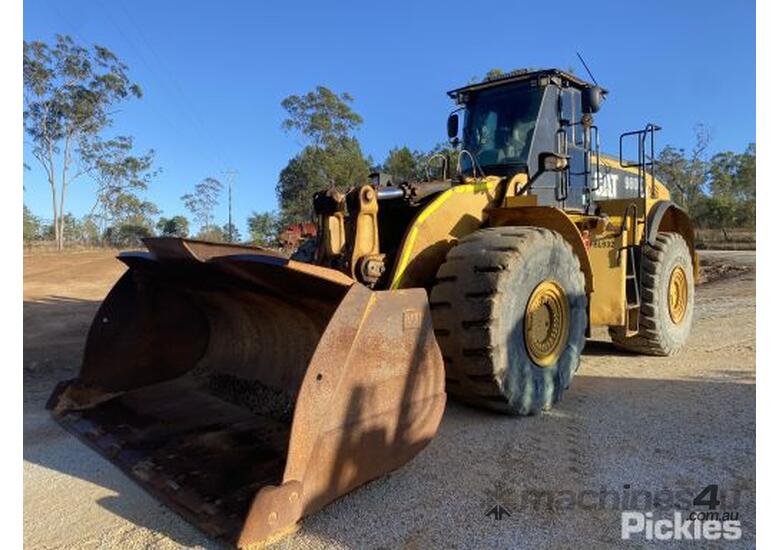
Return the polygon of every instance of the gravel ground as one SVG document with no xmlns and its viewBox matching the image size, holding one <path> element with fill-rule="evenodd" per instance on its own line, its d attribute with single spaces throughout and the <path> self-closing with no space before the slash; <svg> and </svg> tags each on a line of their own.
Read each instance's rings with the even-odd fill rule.
<svg viewBox="0 0 780 550">
<path fill-rule="evenodd" d="M 639 505 L 645 502 L 644 490 L 661 499 L 662 489 L 697 493 L 707 485 L 717 484 L 728 509 L 739 512 L 744 537 L 732 547 L 755 546 L 755 252 L 703 252 L 702 259 L 708 282 L 697 288 L 696 318 L 690 344 L 682 354 L 667 359 L 617 353 L 602 331 L 587 345 L 581 368 L 565 398 L 555 410 L 540 416 L 520 419 L 497 416 L 449 402 L 438 436 L 417 458 L 399 470 L 365 486 L 304 521 L 297 533 L 277 543 L 278 548 L 496 547 L 595 548 L 620 547 L 620 511 L 611 508 L 615 499 L 637 492 Z M 97 304 L 121 271 L 108 252 L 25 258 L 24 361 L 24 541 L 28 548 L 215 548 L 219 547 L 146 494 L 119 471 L 53 423 L 42 407 L 55 381 L 73 375 L 85 333 Z M 606 506 L 593 508 L 593 500 L 571 507 L 571 498 L 588 490 L 602 497 Z M 512 514 L 499 522 L 484 514 L 498 501 Z M 545 491 L 537 502 L 529 501 L 530 490 Z M 669 512 L 656 512 L 658 518 L 669 516 Z"/>
</svg>

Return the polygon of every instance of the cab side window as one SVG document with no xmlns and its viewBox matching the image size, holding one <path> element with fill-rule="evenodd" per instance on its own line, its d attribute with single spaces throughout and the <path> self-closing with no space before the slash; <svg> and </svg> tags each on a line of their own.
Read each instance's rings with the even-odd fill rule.
<svg viewBox="0 0 780 550">
<path fill-rule="evenodd" d="M 581 123 L 582 116 L 581 107 L 581 101 L 579 92 L 571 89 L 565 89 L 561 91 L 560 100 L 560 109 L 559 109 L 562 126 L 566 128 L 567 140 L 569 144 L 581 147 L 584 146 L 584 136 L 583 127 Z"/>
</svg>

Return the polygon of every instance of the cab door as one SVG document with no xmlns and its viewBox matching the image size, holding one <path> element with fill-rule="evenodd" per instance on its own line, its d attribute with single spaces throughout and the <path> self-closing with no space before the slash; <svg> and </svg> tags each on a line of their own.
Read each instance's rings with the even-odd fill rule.
<svg viewBox="0 0 780 550">
<path fill-rule="evenodd" d="M 560 124 L 558 134 L 558 149 L 569 156 L 569 169 L 567 173 L 563 173 L 558 177 L 562 180 L 558 198 L 561 206 L 564 210 L 582 212 L 587 210 L 589 173 L 588 160 L 588 152 L 586 147 L 585 132 L 582 122 L 581 99 L 579 90 L 565 88 L 560 91 L 559 102 L 559 116 Z M 569 182 L 564 181 L 567 177 Z"/>
</svg>

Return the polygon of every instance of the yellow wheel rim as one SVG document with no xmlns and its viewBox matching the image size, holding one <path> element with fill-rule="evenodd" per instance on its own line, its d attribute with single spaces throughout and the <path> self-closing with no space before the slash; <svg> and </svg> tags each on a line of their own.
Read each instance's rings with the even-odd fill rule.
<svg viewBox="0 0 780 550">
<path fill-rule="evenodd" d="M 536 287 L 529 298 L 526 309 L 524 323 L 525 344 L 530 357 L 538 366 L 547 367 L 555 363 L 563 350 L 569 331 L 569 308 L 567 299 L 564 291 L 557 283 L 546 279 Z"/>
<path fill-rule="evenodd" d="M 688 283 L 686 274 L 682 266 L 677 265 L 672 271 L 669 282 L 668 295 L 668 306 L 670 318 L 674 324 L 680 324 L 685 317 L 688 303 Z"/>
</svg>

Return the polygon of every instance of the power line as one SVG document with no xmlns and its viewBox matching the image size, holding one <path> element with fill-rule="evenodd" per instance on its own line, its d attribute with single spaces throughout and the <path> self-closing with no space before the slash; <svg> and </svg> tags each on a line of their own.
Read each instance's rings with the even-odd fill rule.
<svg viewBox="0 0 780 550">
<path fill-rule="evenodd" d="M 111 24 L 116 28 L 124 42 L 134 51 L 144 65 L 153 73 L 156 80 L 163 85 L 163 90 L 170 98 L 184 115 L 188 118 L 193 130 L 198 134 L 199 141 L 208 149 L 207 153 L 217 166 L 226 164 L 220 149 L 207 129 L 186 95 L 176 80 L 174 72 L 169 71 L 146 39 L 141 29 L 121 2 L 116 2 L 124 13 L 125 19 L 133 28 L 131 33 L 126 32 L 103 0 L 99 0 L 99 4 L 107 16 Z M 150 61 L 139 46 L 131 39 L 130 34 L 138 38 L 154 63 Z"/>
<path fill-rule="evenodd" d="M 73 21 L 70 17 L 65 15 L 58 5 L 57 0 L 48 0 L 48 2 L 57 14 L 60 20 L 64 21 L 71 31 L 82 44 L 86 47 L 90 45 L 89 41 L 85 40 L 82 35 L 78 32 L 77 27 L 73 22 Z"/>
<path fill-rule="evenodd" d="M 163 72 L 169 79 L 171 85 L 178 96 L 179 96 L 190 116 L 198 127 L 201 136 L 210 148 L 210 151 L 216 156 L 219 161 L 219 165 L 225 166 L 225 159 L 223 146 L 223 142 L 214 140 L 214 134 L 208 130 L 205 123 L 198 110 L 195 108 L 176 77 L 176 73 L 167 69 L 166 65 L 151 44 L 144 31 L 144 27 L 135 20 L 130 10 L 126 8 L 123 1 L 119 0 L 117 4 L 124 13 L 131 26 L 134 27 L 135 33 L 151 55 Z"/>
</svg>

